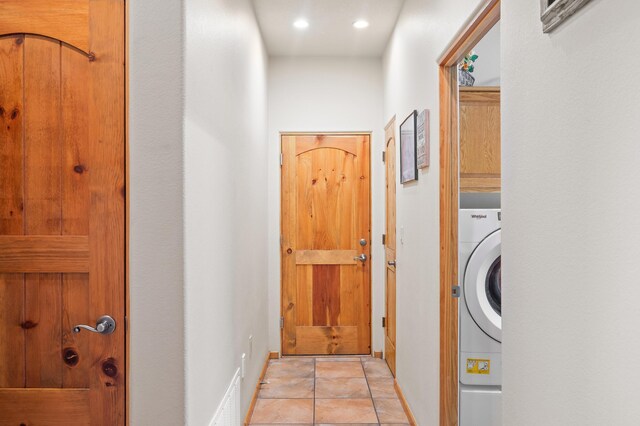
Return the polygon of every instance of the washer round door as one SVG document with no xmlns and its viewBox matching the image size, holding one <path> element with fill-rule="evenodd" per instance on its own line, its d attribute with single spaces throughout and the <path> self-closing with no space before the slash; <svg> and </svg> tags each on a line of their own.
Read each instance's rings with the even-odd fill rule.
<svg viewBox="0 0 640 426">
<path fill-rule="evenodd" d="M 476 324 L 490 337 L 501 343 L 501 230 L 496 230 L 482 241 L 471 254 L 466 267 L 464 277 L 464 296 L 467 307 Z"/>
</svg>

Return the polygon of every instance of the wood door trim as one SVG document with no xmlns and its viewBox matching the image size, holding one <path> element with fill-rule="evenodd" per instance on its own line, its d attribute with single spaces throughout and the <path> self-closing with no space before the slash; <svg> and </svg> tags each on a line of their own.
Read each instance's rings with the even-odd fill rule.
<svg viewBox="0 0 640 426">
<path fill-rule="evenodd" d="M 439 66 L 440 128 L 440 365 L 440 426 L 453 426 L 458 424 L 458 310 L 457 299 L 452 298 L 451 289 L 458 279 L 458 214 L 459 178 L 458 151 L 459 147 L 458 120 L 458 107 L 459 99 L 457 75 L 457 64 L 490 30 L 500 19 L 500 0 L 485 0 L 450 43 L 438 60 Z"/>
</svg>

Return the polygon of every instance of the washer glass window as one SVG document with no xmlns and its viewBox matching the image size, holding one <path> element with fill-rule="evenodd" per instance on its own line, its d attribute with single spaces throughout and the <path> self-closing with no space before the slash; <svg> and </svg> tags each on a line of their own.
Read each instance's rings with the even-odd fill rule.
<svg viewBox="0 0 640 426">
<path fill-rule="evenodd" d="M 501 315 L 501 256 L 499 256 L 489 268 L 486 279 L 485 286 L 486 295 L 493 310 L 499 315 Z"/>
</svg>

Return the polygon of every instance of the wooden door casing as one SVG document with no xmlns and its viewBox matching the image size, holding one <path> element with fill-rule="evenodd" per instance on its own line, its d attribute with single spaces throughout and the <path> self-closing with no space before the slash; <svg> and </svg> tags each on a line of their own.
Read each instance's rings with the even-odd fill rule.
<svg viewBox="0 0 640 426">
<path fill-rule="evenodd" d="M 386 212 L 385 240 L 385 358 L 395 378 L 396 372 L 396 268 L 395 264 L 396 258 L 396 154 L 395 131 L 395 116 L 385 128 L 385 168 L 386 190 L 385 194 Z"/>
<path fill-rule="evenodd" d="M 3 0 L 0 7 L 0 424 L 125 425 L 125 131 L 124 4 L 121 0 L 38 1 Z M 72 333 L 75 324 L 93 325 L 101 315 L 112 315 L 117 324 L 114 334 Z"/>
<path fill-rule="evenodd" d="M 282 240 L 281 248 L 282 270 L 282 350 L 285 355 L 329 354 L 371 354 L 370 221 L 370 135 L 342 134 L 320 135 L 282 135 L 282 209 L 281 218 Z M 362 254 L 369 258 L 364 262 L 353 259 Z M 367 242 L 363 247 L 359 242 L 362 238 Z"/>
</svg>

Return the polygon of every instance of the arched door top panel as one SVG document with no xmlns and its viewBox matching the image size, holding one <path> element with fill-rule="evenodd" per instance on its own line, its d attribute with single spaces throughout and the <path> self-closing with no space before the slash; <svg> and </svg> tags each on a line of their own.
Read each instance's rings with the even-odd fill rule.
<svg viewBox="0 0 640 426">
<path fill-rule="evenodd" d="M 19 34 L 36 34 L 55 39 L 70 45 L 86 53 L 90 52 L 89 39 L 89 13 L 90 4 L 88 0 L 58 0 L 54 2 L 47 0 L 31 0 L 27 1 L 0 1 L 0 35 Z"/>
</svg>

